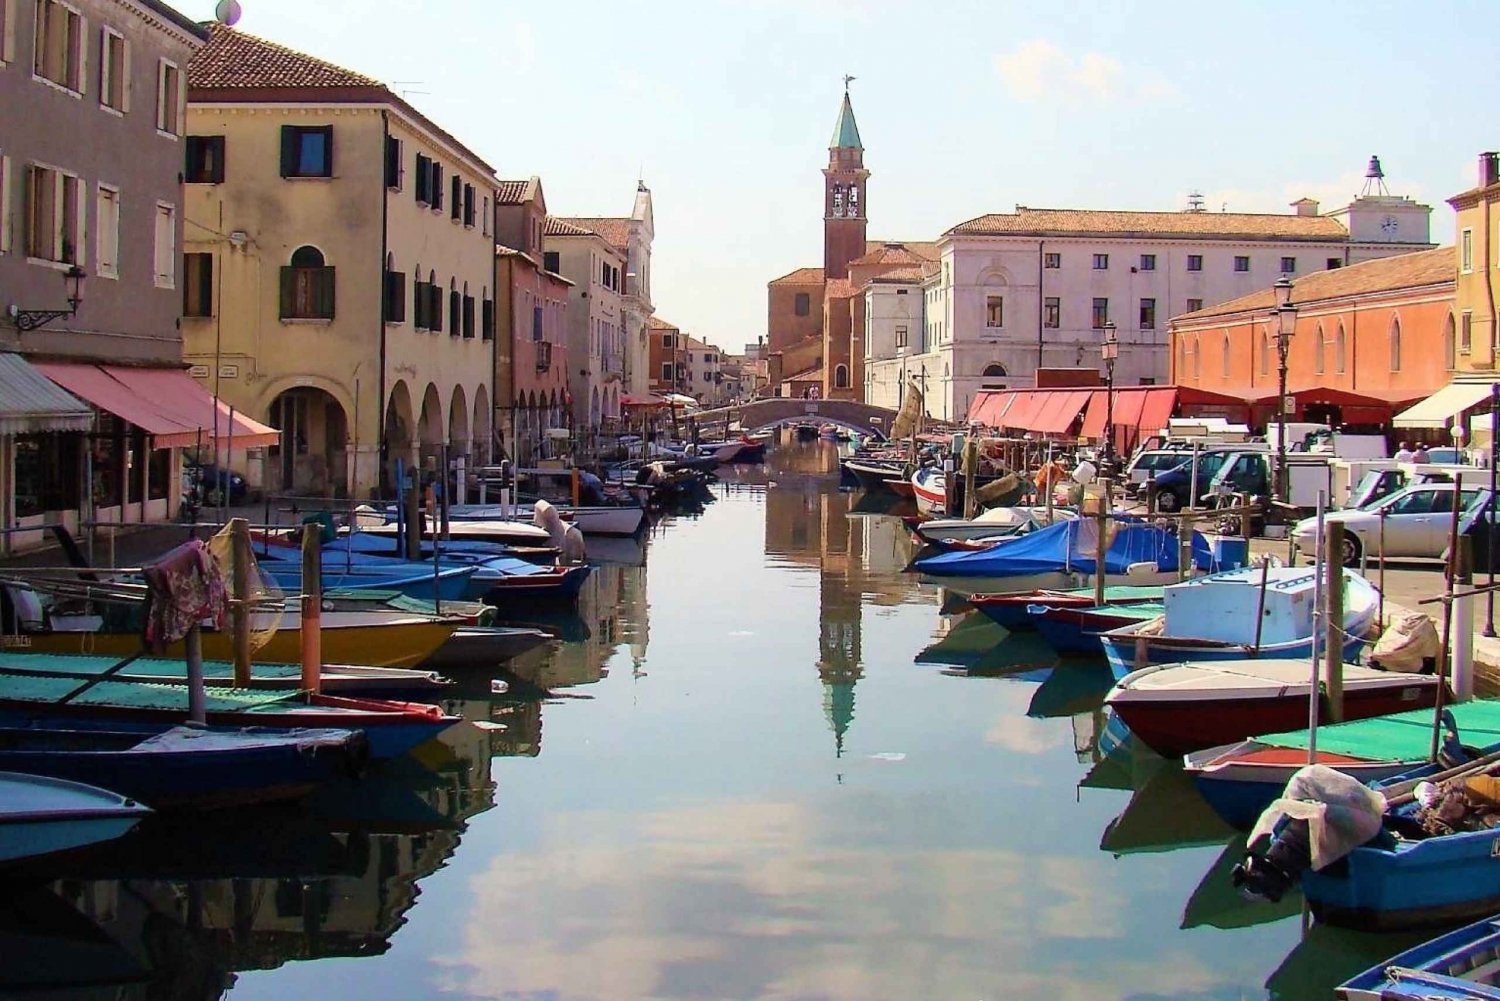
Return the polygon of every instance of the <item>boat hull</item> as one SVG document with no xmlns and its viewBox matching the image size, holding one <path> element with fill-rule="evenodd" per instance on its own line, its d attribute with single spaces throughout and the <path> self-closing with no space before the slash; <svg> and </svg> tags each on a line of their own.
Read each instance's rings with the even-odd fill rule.
<svg viewBox="0 0 1500 1001">
<path fill-rule="evenodd" d="M 1220 662 L 1241 660 L 1253 656 L 1269 659 L 1310 659 L 1312 654 L 1312 638 L 1281 644 L 1264 644 L 1257 653 L 1250 647 L 1225 642 L 1175 637 L 1133 635 L 1127 627 L 1100 633 L 1099 639 L 1116 679 L 1122 679 L 1132 672 L 1145 667 L 1186 662 Z M 1362 638 L 1346 640 L 1343 651 L 1344 661 L 1355 663 L 1367 642 Z"/>
<path fill-rule="evenodd" d="M 1500 991 L 1489 984 L 1493 979 L 1496 951 L 1500 944 L 1500 928 L 1495 917 L 1487 918 L 1439 936 L 1396 955 L 1347 980 L 1336 989 L 1337 997 L 1346 1001 L 1399 1001 L 1403 999 L 1456 999 L 1500 999 Z M 1476 975 L 1484 975 L 1483 982 L 1475 982 Z"/>
<path fill-rule="evenodd" d="M 425 662 L 425 666 L 441 670 L 473 668 L 490 668 L 521 655 L 539 646 L 552 642 L 553 637 L 543 630 L 517 627 L 475 627 L 457 630 L 444 645 Z"/>
<path fill-rule="evenodd" d="M 1268 806 L 1281 795 L 1293 774 L 1309 763 L 1306 749 L 1256 746 L 1252 740 L 1233 749 L 1218 747 L 1185 757 L 1184 770 L 1205 800 L 1219 817 L 1238 830 L 1248 831 Z M 1419 762 L 1395 761 L 1372 761 L 1318 751 L 1315 762 L 1335 769 L 1365 782 L 1387 779 L 1415 767 Z"/>
<path fill-rule="evenodd" d="M 148 808 L 107 790 L 88 784 L 42 776 L 3 772 L 0 776 L 0 863 L 10 863 L 68 852 L 122 837 L 152 811 Z"/>
<path fill-rule="evenodd" d="M 509 602 L 576 601 L 586 580 L 593 569 L 587 564 L 553 568 L 554 572 L 529 575 L 507 577 L 493 584 L 483 595 L 484 602 L 502 608 Z"/>
</svg>

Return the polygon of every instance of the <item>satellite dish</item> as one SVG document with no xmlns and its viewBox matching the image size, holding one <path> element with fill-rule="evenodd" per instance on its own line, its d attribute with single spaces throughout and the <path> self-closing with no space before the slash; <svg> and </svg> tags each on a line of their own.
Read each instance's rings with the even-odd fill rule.
<svg viewBox="0 0 1500 1001">
<path fill-rule="evenodd" d="M 242 10 L 239 0 L 219 0 L 215 8 L 215 17 L 218 22 L 227 26 L 234 26 L 241 18 Z"/>
</svg>

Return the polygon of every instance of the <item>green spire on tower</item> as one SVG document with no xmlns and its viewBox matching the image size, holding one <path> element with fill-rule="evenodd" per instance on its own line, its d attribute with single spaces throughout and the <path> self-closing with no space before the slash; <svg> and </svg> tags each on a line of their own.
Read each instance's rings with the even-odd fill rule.
<svg viewBox="0 0 1500 1001">
<path fill-rule="evenodd" d="M 863 149 L 855 119 L 847 86 L 855 77 L 845 76 L 845 89 L 838 118 L 835 127 L 831 143 L 831 148 Z"/>
</svg>

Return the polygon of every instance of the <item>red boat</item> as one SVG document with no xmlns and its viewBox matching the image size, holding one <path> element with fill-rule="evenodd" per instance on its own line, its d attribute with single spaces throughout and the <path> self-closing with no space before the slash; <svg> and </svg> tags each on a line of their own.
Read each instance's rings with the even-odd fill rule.
<svg viewBox="0 0 1500 1001">
<path fill-rule="evenodd" d="M 1261 735 L 1294 730 L 1307 725 L 1311 667 L 1307 660 L 1248 659 L 1152 666 L 1132 673 L 1118 683 L 1104 700 L 1141 741 L 1163 756 L 1172 757 Z M 1438 689 L 1436 676 L 1392 673 L 1347 664 L 1343 666 L 1343 720 L 1358 720 L 1432 706 Z M 1325 697 L 1320 696 L 1319 718 L 1326 722 L 1329 716 Z"/>
</svg>

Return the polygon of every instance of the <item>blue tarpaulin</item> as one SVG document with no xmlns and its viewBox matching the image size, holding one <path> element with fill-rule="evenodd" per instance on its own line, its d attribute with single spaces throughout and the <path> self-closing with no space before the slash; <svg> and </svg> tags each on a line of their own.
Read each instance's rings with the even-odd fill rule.
<svg viewBox="0 0 1500 1001">
<path fill-rule="evenodd" d="M 1067 571 L 1094 572 L 1096 547 L 1093 520 L 1078 519 L 1061 522 L 981 551 L 946 553 L 915 561 L 914 570 L 933 576 L 1008 577 Z M 1133 564 L 1151 562 L 1162 572 L 1175 571 L 1178 566 L 1177 533 L 1141 521 L 1115 521 L 1116 533 L 1105 554 L 1105 573 L 1122 574 Z M 1200 533 L 1194 532 L 1192 542 L 1195 565 L 1206 567 L 1210 559 L 1209 544 Z"/>
</svg>

